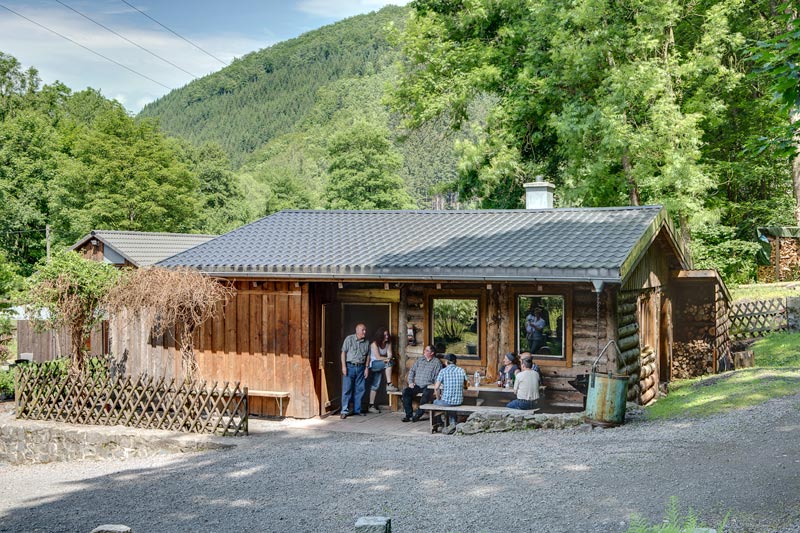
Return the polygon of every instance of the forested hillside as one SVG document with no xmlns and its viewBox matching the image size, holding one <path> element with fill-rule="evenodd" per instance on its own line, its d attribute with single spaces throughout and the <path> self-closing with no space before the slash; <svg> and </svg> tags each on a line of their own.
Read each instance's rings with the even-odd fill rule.
<svg viewBox="0 0 800 533">
<path fill-rule="evenodd" d="M 140 117 L 157 117 L 164 131 L 194 142 L 216 141 L 229 153 L 235 166 L 240 166 L 250 153 L 278 135 L 291 131 L 315 106 L 318 90 L 340 80 L 357 80 L 380 72 L 397 59 L 397 54 L 387 42 L 386 29 L 390 23 L 402 24 L 408 13 L 404 8 L 388 7 L 376 13 L 354 17 L 244 56 L 222 70 L 187 85 L 146 106 L 140 113 Z"/>
<path fill-rule="evenodd" d="M 668 206 L 691 249 L 697 268 L 718 268 L 728 282 L 745 282 L 755 274 L 755 226 L 795 224 L 796 197 L 800 196 L 800 160 L 796 165 L 797 193 L 793 194 L 791 111 L 798 111 L 796 17 L 771 1 L 712 0 L 700 3 L 648 0 L 633 3 L 553 0 L 475 0 L 467 11 L 459 1 L 415 1 L 410 8 L 393 7 L 348 19 L 252 54 L 151 104 L 134 120 L 120 105 L 91 90 L 74 93 L 64 85 L 40 86 L 35 70 L 23 71 L 17 60 L 0 52 L 0 288 L 10 271 L 28 274 L 44 252 L 44 224 L 51 224 L 57 244 L 68 244 L 93 228 L 220 233 L 284 208 L 522 208 L 522 183 L 540 175 L 556 184 L 556 206 L 597 206 L 659 203 Z"/>
</svg>

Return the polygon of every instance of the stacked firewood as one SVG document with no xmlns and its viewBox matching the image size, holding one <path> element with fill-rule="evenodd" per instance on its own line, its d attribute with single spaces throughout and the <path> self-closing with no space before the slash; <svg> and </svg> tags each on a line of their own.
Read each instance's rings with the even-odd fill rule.
<svg viewBox="0 0 800 533">
<path fill-rule="evenodd" d="M 712 372 L 713 348 L 710 342 L 700 340 L 696 340 L 689 342 L 673 342 L 672 365 L 672 375 L 674 379 L 684 379 L 699 376 Z"/>
<path fill-rule="evenodd" d="M 652 347 L 648 345 L 643 348 L 641 355 L 641 363 L 639 377 L 639 384 L 641 392 L 640 401 L 641 405 L 646 405 L 655 398 L 657 394 L 658 382 L 656 373 L 657 367 L 655 353 Z"/>
<path fill-rule="evenodd" d="M 797 238 L 782 237 L 776 239 L 770 238 L 771 249 L 770 262 L 770 266 L 759 266 L 758 271 L 758 281 L 763 282 L 788 281 L 799 279 L 800 269 L 800 245 Z M 779 265 L 779 279 L 776 279 L 775 264 Z"/>
</svg>

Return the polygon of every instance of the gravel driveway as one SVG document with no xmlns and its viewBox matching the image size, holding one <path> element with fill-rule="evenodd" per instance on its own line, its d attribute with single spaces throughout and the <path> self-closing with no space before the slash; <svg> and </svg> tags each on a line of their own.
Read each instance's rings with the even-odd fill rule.
<svg viewBox="0 0 800 533">
<path fill-rule="evenodd" d="M 120 461 L 89 461 L 13 467 L 0 464 L 4 497 L 0 499 L 0 531 L 54 531 L 87 532 L 103 522 L 130 525 L 136 533 L 175 531 L 351 531 L 358 516 L 377 515 L 391 516 L 395 532 L 437 531 L 442 532 L 515 531 L 560 532 L 617 532 L 626 530 L 632 512 L 656 521 L 662 518 L 670 496 L 677 496 L 683 511 L 691 505 L 708 525 L 716 526 L 729 511 L 728 532 L 800 532 L 800 394 L 744 410 L 699 421 L 655 422 L 634 419 L 620 429 L 539 431 L 454 437 L 438 435 L 393 436 L 356 434 L 309 429 L 289 429 L 276 423 L 263 433 L 241 440 L 234 449 Z"/>
</svg>

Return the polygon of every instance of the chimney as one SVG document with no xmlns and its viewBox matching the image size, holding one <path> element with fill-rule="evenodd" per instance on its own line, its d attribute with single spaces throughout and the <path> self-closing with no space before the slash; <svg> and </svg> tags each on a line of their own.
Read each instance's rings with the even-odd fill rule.
<svg viewBox="0 0 800 533">
<path fill-rule="evenodd" d="M 526 192 L 526 209 L 553 209 L 553 193 L 555 186 L 551 183 L 542 181 L 542 176 L 537 176 L 535 182 L 530 182 L 523 185 Z"/>
</svg>

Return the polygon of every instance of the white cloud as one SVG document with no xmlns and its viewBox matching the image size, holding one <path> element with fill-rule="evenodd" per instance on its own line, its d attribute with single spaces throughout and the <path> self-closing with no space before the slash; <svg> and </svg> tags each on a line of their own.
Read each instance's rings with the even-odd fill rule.
<svg viewBox="0 0 800 533">
<path fill-rule="evenodd" d="M 39 8 L 22 5 L 9 5 L 12 9 L 57 32 L 158 82 L 158 84 L 110 62 L 7 11 L 0 12 L 0 50 L 17 58 L 25 68 L 32 66 L 38 69 L 43 82 L 50 83 L 59 80 L 75 91 L 90 87 L 100 90 L 106 96 L 112 95 L 133 112 L 138 112 L 143 105 L 192 80 L 191 76 L 139 49 L 76 14 L 63 9 Z M 145 29 L 123 25 L 117 21 L 100 20 L 105 24 L 134 42 L 200 77 L 223 68 L 220 63 L 179 38 L 158 29 Z M 186 37 L 206 50 L 226 61 L 272 44 L 236 34 Z"/>
<path fill-rule="evenodd" d="M 377 10 L 387 5 L 404 5 L 408 3 L 408 0 L 393 0 L 389 1 L 383 0 L 302 0 L 297 3 L 297 10 L 314 15 L 329 18 L 339 19 Z"/>
</svg>

